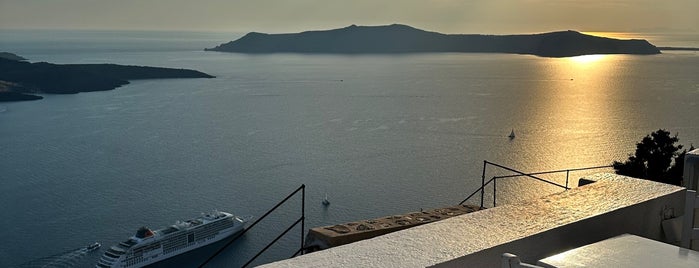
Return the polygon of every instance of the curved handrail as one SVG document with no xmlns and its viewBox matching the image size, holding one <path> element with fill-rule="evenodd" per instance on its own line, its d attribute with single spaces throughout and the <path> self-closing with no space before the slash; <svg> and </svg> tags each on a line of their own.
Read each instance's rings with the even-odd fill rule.
<svg viewBox="0 0 699 268">
<path fill-rule="evenodd" d="M 587 167 L 583 168 L 566 169 L 550 171 L 527 173 L 522 172 L 502 165 L 484 160 L 482 176 L 482 185 L 462 201 L 458 204 L 461 205 L 479 192 L 481 192 L 481 202 L 480 207 L 484 209 L 484 203 L 483 199 L 485 187 L 492 183 L 493 183 L 493 204 L 495 207 L 496 191 L 495 186 L 497 179 L 520 177 L 524 176 L 565 189 L 569 191 L 568 182 L 569 173 L 573 171 L 579 171 L 606 168 L 614 167 L 611 165 Z M 486 182 L 485 177 L 486 169 L 488 165 L 490 165 L 514 172 L 519 174 L 499 176 L 494 176 Z M 536 176 L 535 175 L 551 174 L 556 173 L 561 173 L 566 171 L 566 185 L 562 185 Z"/>
<path fill-rule="evenodd" d="M 304 237 L 303 237 L 305 225 L 305 184 L 303 184 L 291 193 L 269 210 L 262 216 L 242 231 L 238 233 L 235 237 L 210 256 L 201 264 L 197 267 L 202 268 L 208 264 L 212 260 L 229 247 L 234 242 L 270 214 L 298 193 L 301 192 L 301 216 L 283 232 L 276 238 L 266 246 L 241 267 L 246 267 L 251 263 L 271 246 L 279 240 L 283 236 L 300 223 L 301 225 L 301 247 L 292 257 L 302 253 L 304 248 Z"/>
</svg>

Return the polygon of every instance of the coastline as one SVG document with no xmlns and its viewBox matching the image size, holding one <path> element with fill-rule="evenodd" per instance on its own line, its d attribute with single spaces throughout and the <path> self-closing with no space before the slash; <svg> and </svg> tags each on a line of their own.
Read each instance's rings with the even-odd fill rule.
<svg viewBox="0 0 699 268">
<path fill-rule="evenodd" d="M 143 66 L 108 64 L 55 64 L 44 62 L 31 63 L 23 61 L 4 58 L 0 58 L 0 101 L 22 101 L 43 99 L 39 96 L 29 95 L 35 93 L 58 94 L 72 94 L 84 92 L 112 90 L 124 85 L 129 84 L 129 80 L 183 78 L 214 78 L 214 76 L 194 70 Z"/>
<path fill-rule="evenodd" d="M 353 24 L 347 27 L 327 30 L 292 33 L 272 34 L 251 32 L 240 38 L 205 50 L 212 51 L 254 54 L 285 53 L 324 54 L 399 54 L 441 52 L 526 54 L 552 58 L 599 54 L 617 54 L 652 55 L 661 53 L 656 46 L 644 39 L 619 39 L 590 35 L 571 30 L 529 34 L 502 35 L 466 34 L 446 34 L 418 29 L 407 25 L 397 24 L 374 26 L 358 26 Z"/>
<path fill-rule="evenodd" d="M 659 50 L 664 51 L 699 51 L 699 47 L 658 47 Z"/>
<path fill-rule="evenodd" d="M 42 96 L 26 94 L 22 93 L 4 91 L 6 92 L 0 92 L 0 102 L 6 102 L 23 101 L 27 101 L 40 100 L 44 98 Z"/>
</svg>

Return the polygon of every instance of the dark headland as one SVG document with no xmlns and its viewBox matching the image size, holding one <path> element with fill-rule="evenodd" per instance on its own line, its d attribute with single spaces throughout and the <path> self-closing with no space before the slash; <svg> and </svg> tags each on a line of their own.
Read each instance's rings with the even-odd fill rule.
<svg viewBox="0 0 699 268">
<path fill-rule="evenodd" d="M 497 53 L 529 54 L 546 57 L 563 57 L 593 54 L 659 54 L 660 50 L 645 40 L 624 40 L 587 35 L 574 31 L 563 31 L 537 34 L 519 35 L 445 34 L 421 30 L 406 25 L 395 24 L 384 26 L 359 26 L 353 25 L 344 28 L 321 31 L 309 31 L 298 33 L 276 34 L 268 34 L 253 32 L 247 34 L 241 38 L 206 50 L 226 52 L 251 53 L 317 53 L 340 54 L 402 53 L 445 52 Z"/>
<path fill-rule="evenodd" d="M 11 60 L 20 61 L 25 61 L 26 59 L 13 53 L 5 52 L 0 52 L 0 58 Z"/>
<path fill-rule="evenodd" d="M 32 63 L 12 57 L 8 53 L 0 56 L 0 101 L 13 101 L 41 99 L 43 97 L 32 94 L 72 94 L 82 92 L 111 90 L 129 83 L 129 80 L 146 79 L 181 78 L 213 78 L 213 76 L 194 70 L 139 66 L 131 66 L 111 64 L 54 64 L 43 62 Z"/>
</svg>

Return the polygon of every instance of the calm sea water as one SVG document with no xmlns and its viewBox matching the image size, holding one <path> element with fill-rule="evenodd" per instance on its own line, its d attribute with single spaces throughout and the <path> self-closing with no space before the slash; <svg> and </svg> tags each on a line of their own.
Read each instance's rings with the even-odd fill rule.
<svg viewBox="0 0 699 268">
<path fill-rule="evenodd" d="M 612 55 L 554 59 L 520 55 L 446 53 L 380 56 L 299 55 L 295 54 L 249 55 L 201 51 L 241 35 L 214 33 L 134 32 L 0 31 L 0 51 L 15 52 L 31 60 L 61 63 L 112 63 L 197 69 L 215 75 L 216 79 L 141 80 L 112 91 L 62 95 L 47 95 L 43 101 L 0 103 L 0 212 L 0 267 L 15 266 L 32 261 L 64 260 L 83 268 L 93 266 L 102 251 L 81 255 L 60 254 L 99 240 L 105 247 L 126 239 L 141 225 L 159 228 L 213 209 L 258 217 L 298 186 L 307 184 L 307 228 L 456 204 L 480 186 L 482 160 L 489 160 L 529 172 L 609 164 L 625 158 L 643 136 L 662 127 L 679 134 L 681 143 L 699 145 L 699 56 L 694 52 L 675 52 L 652 56 Z M 211 263 L 213 267 L 236 267 L 243 263 L 300 216 L 298 197 Z M 558 191 L 541 184 L 523 180 L 498 185 L 498 203 L 507 203 Z M 259 258 L 258 264 L 286 258 L 299 248 L 298 228 Z M 697 46 L 693 37 L 654 35 L 656 45 Z M 214 245 L 176 259 L 177 264 L 195 265 L 216 249 Z M 320 202 L 327 192 L 332 204 L 326 208 Z M 513 141 L 506 138 L 512 128 L 518 135 Z M 564 184 L 566 176 L 550 178 Z M 504 173 L 492 170 L 488 176 Z"/>
</svg>

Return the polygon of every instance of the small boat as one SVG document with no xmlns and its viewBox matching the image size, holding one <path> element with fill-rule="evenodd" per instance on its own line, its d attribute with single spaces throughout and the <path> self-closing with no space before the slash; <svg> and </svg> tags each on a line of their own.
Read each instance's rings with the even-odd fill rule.
<svg viewBox="0 0 699 268">
<path fill-rule="evenodd" d="M 328 206 L 330 203 L 328 199 L 328 198 L 326 193 L 324 200 L 323 199 L 322 203 L 324 206 Z"/>
<path fill-rule="evenodd" d="M 507 136 L 511 139 L 514 139 L 515 138 L 515 134 L 513 128 L 512 130 L 509 136 Z"/>
<path fill-rule="evenodd" d="M 91 244 L 84 248 L 88 251 L 86 252 L 91 252 L 95 250 L 96 250 L 101 247 L 101 244 L 97 242 L 96 242 L 92 244 Z"/>
</svg>

